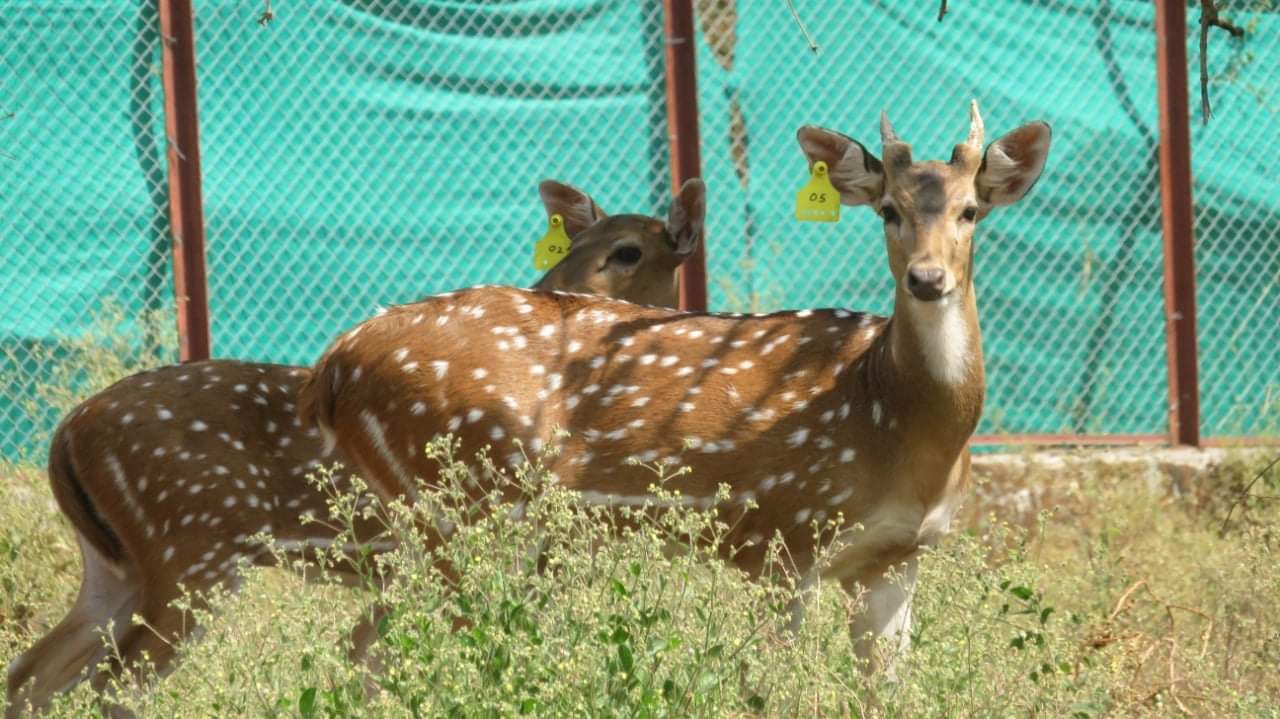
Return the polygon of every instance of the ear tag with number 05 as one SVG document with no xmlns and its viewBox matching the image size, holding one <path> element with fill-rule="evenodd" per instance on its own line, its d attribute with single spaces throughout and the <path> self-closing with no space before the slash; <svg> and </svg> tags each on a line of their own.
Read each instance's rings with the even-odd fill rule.
<svg viewBox="0 0 1280 719">
<path fill-rule="evenodd" d="M 826 162 L 818 161 L 813 164 L 809 181 L 796 195 L 795 214 L 797 220 L 813 222 L 835 222 L 839 220 L 840 208 L 840 198 L 828 175 Z"/>
<path fill-rule="evenodd" d="M 533 267 L 541 272 L 549 270 L 565 258 L 571 246 L 571 241 L 564 228 L 564 222 L 562 216 L 558 214 L 554 214 L 550 217 L 547 231 L 541 239 L 535 244 L 533 256 Z"/>
</svg>

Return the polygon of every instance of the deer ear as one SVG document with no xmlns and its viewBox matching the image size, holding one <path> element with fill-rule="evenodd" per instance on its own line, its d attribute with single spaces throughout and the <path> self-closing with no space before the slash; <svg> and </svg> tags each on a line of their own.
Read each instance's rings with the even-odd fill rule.
<svg viewBox="0 0 1280 719">
<path fill-rule="evenodd" d="M 1051 132 L 1049 125 L 1043 122 L 1034 122 L 1020 127 L 1003 136 L 988 147 L 983 157 L 983 162 L 976 178 L 979 199 L 991 206 L 1009 205 L 1025 196 L 1040 177 L 1049 151 Z"/>
<path fill-rule="evenodd" d="M 884 193 L 884 172 L 882 163 L 858 142 L 844 135 L 821 127 L 806 125 L 797 130 L 797 139 L 811 167 L 817 160 L 827 163 L 830 179 L 841 196 L 841 204 L 853 206 L 876 202 Z"/>
<path fill-rule="evenodd" d="M 587 194 L 572 186 L 555 180 L 548 179 L 539 184 L 539 192 L 549 218 L 552 214 L 560 214 L 564 220 L 566 233 L 572 239 L 600 220 L 608 216 Z"/>
<path fill-rule="evenodd" d="M 682 258 L 687 257 L 695 251 L 703 234 L 706 208 L 704 182 L 697 178 L 691 178 L 684 183 L 674 200 L 669 211 L 667 226 L 669 232 L 675 243 L 675 254 Z"/>
</svg>

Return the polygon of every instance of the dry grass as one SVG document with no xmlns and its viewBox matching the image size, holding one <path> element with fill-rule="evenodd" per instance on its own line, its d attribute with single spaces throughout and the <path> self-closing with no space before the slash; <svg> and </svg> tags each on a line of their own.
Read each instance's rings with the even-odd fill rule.
<svg viewBox="0 0 1280 719">
<path fill-rule="evenodd" d="M 787 586 L 746 583 L 735 571 L 699 556 L 665 557 L 660 532 L 715 535 L 712 519 L 692 512 L 650 532 L 640 531 L 599 550 L 589 515 L 562 497 L 536 510 L 552 531 L 551 573 L 525 572 L 517 559 L 532 540 L 528 523 L 458 519 L 472 527 L 444 550 L 450 561 L 468 568 L 461 592 L 446 592 L 422 547 L 413 547 L 408 515 L 388 518 L 408 547 L 393 559 L 400 579 L 382 594 L 396 609 L 380 650 L 387 668 L 378 696 L 365 699 L 363 669 L 348 662 L 340 645 L 346 629 L 376 594 L 304 584 L 289 572 L 253 572 L 240 596 L 219 602 L 220 614 L 173 675 L 123 699 L 143 716 L 507 716 L 511 715 L 770 716 L 862 714 L 880 716 L 1222 716 L 1280 717 L 1280 567 L 1275 554 L 1280 473 L 1273 470 L 1239 498 L 1259 463 L 1229 459 L 1180 484 L 1160 483 L 1105 463 L 1083 463 L 1021 478 L 1027 484 L 1055 486 L 1051 506 L 1025 528 L 992 514 L 976 515 L 923 561 L 912 646 L 897 682 L 859 676 L 843 626 L 849 606 L 838 592 L 826 591 L 800 636 L 786 641 L 776 631 Z M 12 467 L 0 491 L 0 577 L 5 591 L 0 600 L 0 658 L 8 660 L 58 617 L 70 600 L 78 568 L 75 553 L 38 472 Z M 93 699 L 80 691 L 53 716 L 83 716 Z M 470 629 L 449 631 L 460 618 Z"/>
</svg>

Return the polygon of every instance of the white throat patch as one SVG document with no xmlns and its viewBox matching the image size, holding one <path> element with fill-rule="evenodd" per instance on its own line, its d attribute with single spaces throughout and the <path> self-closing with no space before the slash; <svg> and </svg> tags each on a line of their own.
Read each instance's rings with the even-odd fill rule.
<svg viewBox="0 0 1280 719">
<path fill-rule="evenodd" d="M 947 296 L 930 303 L 913 301 L 912 312 L 917 333 L 927 369 L 937 382 L 948 385 L 960 384 L 968 376 L 970 341 L 961 303 L 954 296 Z"/>
</svg>

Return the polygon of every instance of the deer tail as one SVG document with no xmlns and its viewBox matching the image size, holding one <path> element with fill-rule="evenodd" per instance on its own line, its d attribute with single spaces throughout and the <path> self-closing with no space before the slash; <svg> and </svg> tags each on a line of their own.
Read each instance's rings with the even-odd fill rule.
<svg viewBox="0 0 1280 719">
<path fill-rule="evenodd" d="M 93 501 L 81 480 L 82 474 L 75 461 L 72 431 L 65 421 L 55 432 L 50 447 L 48 472 L 52 493 L 60 509 L 83 539 L 112 564 L 121 565 L 125 560 L 123 544 L 118 534 L 114 532 Z"/>
</svg>

